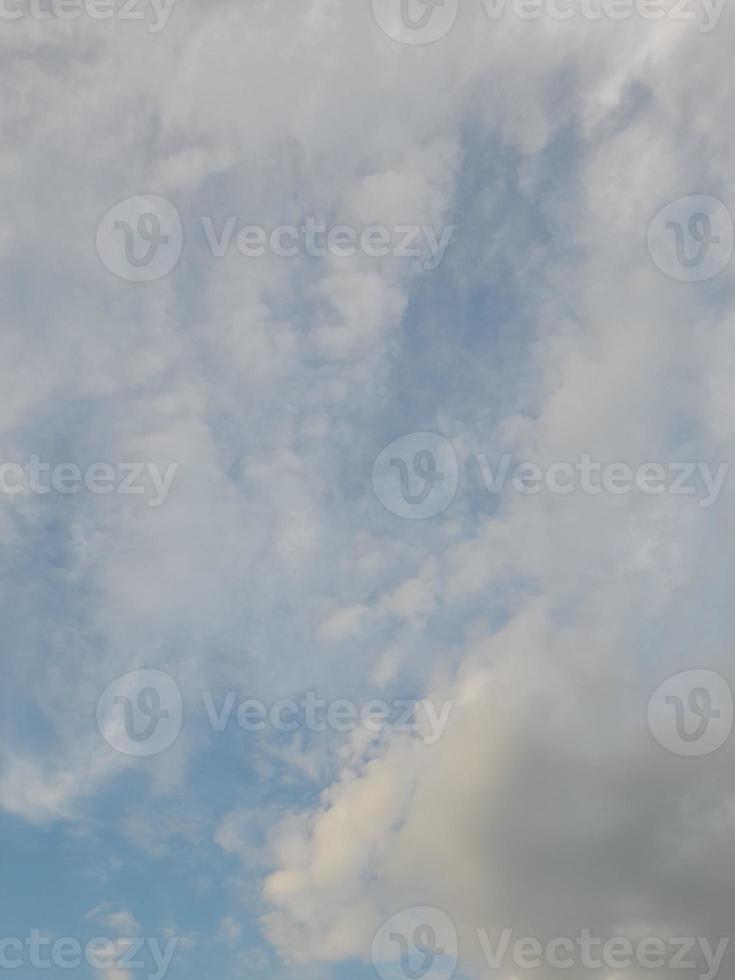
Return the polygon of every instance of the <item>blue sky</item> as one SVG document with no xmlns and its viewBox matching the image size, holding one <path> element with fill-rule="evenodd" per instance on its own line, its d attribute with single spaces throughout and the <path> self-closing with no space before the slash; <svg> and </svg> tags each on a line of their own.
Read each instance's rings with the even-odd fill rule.
<svg viewBox="0 0 735 980">
<path fill-rule="evenodd" d="M 253 977 L 271 980 L 509 980 L 540 972 L 508 959 L 491 969 L 481 936 L 574 937 L 587 928 L 606 938 L 695 936 L 723 953 L 708 974 L 705 943 L 686 976 L 709 980 L 729 968 L 733 867 L 732 729 L 733 271 L 732 12 L 713 0 L 448 1 L 400 0 L 138 0 L 137 6 L 93 0 L 9 1 L 0 9 L 0 187 L 0 606 L 3 677 L 0 719 L 0 975 L 95 980 L 152 980 L 154 967 L 120 962 L 129 940 L 173 945 L 168 980 Z M 26 940 L 36 932 L 52 941 L 106 939 L 114 954 L 108 963 L 33 965 Z M 640 965 L 600 968 L 602 980 L 667 974 Z"/>
</svg>

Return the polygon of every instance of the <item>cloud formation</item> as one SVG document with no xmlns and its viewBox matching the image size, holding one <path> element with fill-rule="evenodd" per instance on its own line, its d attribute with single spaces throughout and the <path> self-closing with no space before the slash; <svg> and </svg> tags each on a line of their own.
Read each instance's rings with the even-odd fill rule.
<svg viewBox="0 0 735 980">
<path fill-rule="evenodd" d="M 0 176 L 6 193 L 0 223 L 0 441 L 2 462 L 141 463 L 178 470 L 164 503 L 152 510 L 137 495 L 2 495 L 0 581 L 6 673 L 0 756 L 0 808 L 34 826 L 91 822 L 95 803 L 142 773 L 155 832 L 138 809 L 122 814 L 132 838 L 158 855 L 168 853 L 155 814 L 165 804 L 210 808 L 187 834 L 229 855 L 246 899 L 217 918 L 221 945 L 238 945 L 244 906 L 282 962 L 303 971 L 369 956 L 375 930 L 402 907 L 431 905 L 447 911 L 460 933 L 460 968 L 471 978 L 486 970 L 476 929 L 552 938 L 590 927 L 604 935 L 727 936 L 732 870 L 731 748 L 698 760 L 675 757 L 655 742 L 645 722 L 648 697 L 667 676 L 694 667 L 731 674 L 732 486 L 707 510 L 689 496 L 487 494 L 477 459 L 509 454 L 545 467 L 589 454 L 607 462 L 728 461 L 734 459 L 732 265 L 705 283 L 676 281 L 652 261 L 645 245 L 648 225 L 670 201 L 707 194 L 735 209 L 729 78 L 732 17 L 704 4 L 691 19 L 495 17 L 480 2 L 462 4 L 452 30 L 432 44 L 407 46 L 388 38 L 362 1 L 177 2 L 160 31 L 153 7 L 141 22 L 20 18 L 3 24 Z M 248 801 L 212 800 L 201 763 L 215 757 L 230 783 L 240 778 L 202 723 L 200 692 L 236 690 L 269 700 L 313 688 L 326 698 L 430 697 L 456 706 L 436 745 L 403 733 L 253 739 L 244 752 L 263 804 L 259 819 Z M 438 267 L 399 256 L 213 253 L 202 219 L 219 235 L 231 217 L 236 227 L 323 226 L 453 229 Z M 114 679 L 139 667 L 167 671 L 183 693 L 185 725 L 167 753 L 143 760 L 123 756 L 99 736 L 94 705 Z M 97 224 L 116 204 L 138 195 L 162 195 L 182 218 L 182 254 L 166 277 L 143 284 L 116 278 L 95 249 Z M 458 455 L 458 491 L 444 512 L 425 521 L 402 520 L 381 504 L 370 481 L 380 451 L 408 433 L 440 434 Z"/>
</svg>

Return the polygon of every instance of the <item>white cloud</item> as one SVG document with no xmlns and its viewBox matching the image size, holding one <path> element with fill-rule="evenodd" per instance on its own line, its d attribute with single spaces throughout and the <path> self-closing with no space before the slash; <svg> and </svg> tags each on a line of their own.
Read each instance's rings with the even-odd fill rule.
<svg viewBox="0 0 735 980">
<path fill-rule="evenodd" d="M 85 913 L 85 919 L 98 922 L 119 936 L 130 938 L 136 937 L 141 927 L 131 912 L 125 909 L 116 909 L 110 902 L 104 902 Z"/>
</svg>

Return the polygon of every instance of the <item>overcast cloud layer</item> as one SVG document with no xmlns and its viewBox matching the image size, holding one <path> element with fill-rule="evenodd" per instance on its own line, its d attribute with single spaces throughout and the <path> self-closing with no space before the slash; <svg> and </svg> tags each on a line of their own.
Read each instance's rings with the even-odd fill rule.
<svg viewBox="0 0 735 980">
<path fill-rule="evenodd" d="M 79 467 L 79 492 L 39 491 L 6 467 L 0 497 L 3 694 L 0 716 L 0 827 L 6 842 L 2 936 L 140 937 L 178 938 L 167 977 L 361 978 L 450 980 L 444 959 L 415 974 L 372 955 L 380 924 L 406 909 L 429 907 L 446 913 L 458 938 L 458 978 L 557 976 L 553 967 L 488 966 L 480 936 L 553 937 L 705 937 L 713 947 L 732 933 L 735 744 L 725 727 L 732 721 L 735 466 L 735 435 L 732 222 L 735 211 L 735 128 L 732 123 L 734 16 L 728 4 L 542 4 L 531 18 L 514 7 L 461 0 L 455 22 L 430 43 L 403 43 L 398 0 L 177 0 L 171 5 L 138 4 L 142 19 L 92 17 L 87 3 L 70 20 L 7 0 L 0 18 L 0 463 Z M 300 701 L 308 691 L 327 702 L 430 700 L 439 716 L 417 711 L 418 726 L 238 724 L 240 702 Z M 138 701 L 137 676 L 99 702 L 115 679 L 143 669 L 168 674 L 181 697 L 181 723 L 161 751 L 125 753 L 122 708 L 173 710 L 173 702 Z M 630 468 L 632 490 L 586 492 L 575 467 L 583 459 Z M 724 690 L 675 680 L 658 730 L 646 706 L 667 678 L 696 668 L 724 678 Z M 355 230 L 358 247 L 311 248 L 307 221 Z M 172 248 L 171 271 L 144 282 L 146 241 Z M 75 975 L 134 980 L 154 970 L 85 963 Z M 671 975 L 671 967 L 598 968 L 600 980 Z M 665 489 L 648 492 L 634 481 L 646 463 L 665 473 Z M 566 464 L 572 490 L 555 492 L 543 480 L 555 464 Z M 111 468 L 106 492 L 90 490 L 83 477 L 97 463 Z M 696 750 L 696 722 L 722 730 L 721 744 Z M 391 238 L 382 255 L 358 244 L 372 225 Z M 514 468 L 525 461 L 539 468 L 538 493 L 528 490 Z M 264 229 L 257 257 L 236 236 L 247 225 Z M 278 255 L 269 235 L 286 225 L 296 254 Z M 119 491 L 125 467 L 138 464 L 140 493 Z M 703 955 L 674 977 L 707 975 Z M 691 494 L 670 486 L 689 463 Z M 735 963 L 735 941 L 717 969 L 724 979 Z M 422 254 L 400 254 L 409 227 Z M 578 961 L 560 976 L 589 976 Z M 55 963 L 45 977 L 73 975 Z M 506 456 L 507 479 L 492 487 Z"/>
</svg>

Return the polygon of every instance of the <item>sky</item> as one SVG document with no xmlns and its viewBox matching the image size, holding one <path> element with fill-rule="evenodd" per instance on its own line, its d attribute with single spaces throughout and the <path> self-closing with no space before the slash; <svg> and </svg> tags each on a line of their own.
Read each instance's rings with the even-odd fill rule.
<svg viewBox="0 0 735 980">
<path fill-rule="evenodd" d="M 561 978 L 714 980 L 731 972 L 735 804 L 733 718 L 734 291 L 735 129 L 731 123 L 733 12 L 719 0 L 0 0 L 0 650 L 0 975 L 91 980 L 515 980 Z"/>
</svg>

